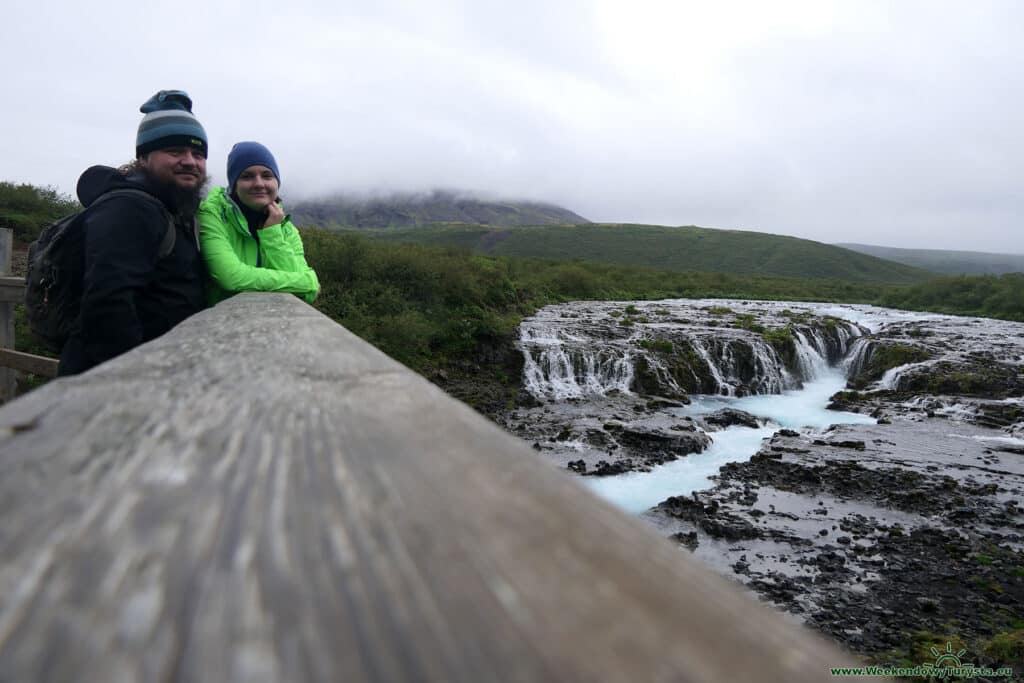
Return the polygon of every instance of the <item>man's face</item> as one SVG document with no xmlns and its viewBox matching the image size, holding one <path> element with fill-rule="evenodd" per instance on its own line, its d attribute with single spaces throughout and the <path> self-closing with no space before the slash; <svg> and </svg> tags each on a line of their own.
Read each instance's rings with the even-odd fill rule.
<svg viewBox="0 0 1024 683">
<path fill-rule="evenodd" d="M 186 190 L 198 190 L 204 184 L 206 177 L 206 158 L 201 152 L 190 146 L 177 146 L 150 152 L 144 157 L 140 158 L 140 165 L 158 181 Z"/>
</svg>

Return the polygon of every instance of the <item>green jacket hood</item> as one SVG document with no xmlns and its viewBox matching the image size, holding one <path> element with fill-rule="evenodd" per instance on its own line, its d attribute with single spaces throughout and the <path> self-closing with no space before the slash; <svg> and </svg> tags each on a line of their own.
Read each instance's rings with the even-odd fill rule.
<svg viewBox="0 0 1024 683">
<path fill-rule="evenodd" d="M 248 224 L 241 210 L 230 196 L 226 187 L 214 187 L 200 205 L 200 212 L 207 211 L 215 215 L 225 225 L 229 225 L 242 234 L 248 236 L 249 232 Z"/>
</svg>

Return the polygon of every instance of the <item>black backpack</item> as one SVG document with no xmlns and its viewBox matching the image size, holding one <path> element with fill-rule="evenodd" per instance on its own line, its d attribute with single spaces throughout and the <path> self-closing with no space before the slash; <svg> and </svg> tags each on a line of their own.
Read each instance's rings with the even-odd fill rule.
<svg viewBox="0 0 1024 683">
<path fill-rule="evenodd" d="M 167 231 L 160 247 L 159 258 L 165 257 L 175 248 L 176 232 L 173 217 L 161 201 L 152 195 L 141 190 L 122 188 L 104 193 L 87 208 L 65 217 L 46 227 L 29 247 L 25 295 L 25 312 L 32 334 L 54 351 L 60 351 L 69 337 L 78 316 L 83 289 L 85 232 L 83 225 L 85 213 L 100 203 L 115 197 L 131 195 L 140 197 L 158 205 L 167 220 Z"/>
</svg>

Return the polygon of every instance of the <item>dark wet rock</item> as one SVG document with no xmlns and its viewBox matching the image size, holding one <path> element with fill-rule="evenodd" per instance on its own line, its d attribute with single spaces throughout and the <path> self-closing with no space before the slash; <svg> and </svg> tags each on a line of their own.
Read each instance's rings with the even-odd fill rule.
<svg viewBox="0 0 1024 683">
<path fill-rule="evenodd" d="M 706 506 L 698 500 L 685 496 L 678 496 L 667 499 L 656 507 L 666 515 L 691 522 L 710 537 L 730 541 L 761 538 L 763 534 L 758 528 L 738 515 L 721 511 L 718 503 L 714 501 Z"/>
<path fill-rule="evenodd" d="M 835 441 L 828 441 L 820 439 L 815 439 L 813 442 L 814 445 L 827 446 L 839 448 L 850 448 L 858 450 L 863 450 L 866 448 L 866 444 L 862 441 L 845 440 Z"/>
<path fill-rule="evenodd" d="M 998 363 L 964 362 L 950 360 L 937 363 L 927 368 L 927 372 L 909 372 L 900 378 L 897 389 L 906 393 L 923 393 L 935 395 L 959 395 L 963 396 L 1001 399 L 1010 396 L 1018 396 L 1024 393 L 1024 381 L 1017 367 Z"/>
<path fill-rule="evenodd" d="M 646 403 L 646 408 L 649 410 L 661 410 L 671 408 L 680 408 L 684 407 L 690 403 L 689 399 L 683 400 L 678 400 L 659 397 L 654 397 Z"/>
<path fill-rule="evenodd" d="M 693 551 L 698 547 L 699 543 L 697 532 L 693 531 L 686 533 L 681 532 L 672 535 L 671 538 L 690 550 Z"/>
<path fill-rule="evenodd" d="M 984 647 L 993 634 L 1012 631 L 1024 618 L 1024 544 L 1014 525 L 1024 525 L 1017 499 L 1000 500 L 1000 486 L 984 478 L 987 470 L 916 467 L 911 460 L 900 466 L 889 459 L 903 450 L 901 431 L 888 438 L 832 438 L 865 442 L 865 449 L 834 449 L 833 445 L 813 445 L 813 438 L 797 436 L 772 439 L 748 462 L 723 466 L 715 487 L 690 497 L 669 498 L 655 510 L 679 522 L 687 521 L 698 532 L 732 544 L 758 539 L 759 547 L 775 542 L 779 550 L 753 553 L 725 550 L 725 568 L 737 579 L 780 608 L 803 616 L 807 623 L 852 648 L 882 661 L 892 650 L 909 647 L 917 633 L 947 634 L 952 627 L 983 663 Z M 770 453 L 779 442 L 811 446 L 809 454 Z M 792 495 L 805 503 L 789 511 L 769 501 L 792 505 Z M 811 536 L 797 530 L 816 520 L 821 522 Z M 758 508 L 745 502 L 749 493 L 759 493 Z M 838 512 L 855 505 L 865 506 L 865 512 Z M 873 429 L 869 427 L 846 428 L 846 432 Z M 883 448 L 886 456 L 874 462 Z"/>
<path fill-rule="evenodd" d="M 598 462 L 596 468 L 592 471 L 584 473 L 590 476 L 610 476 L 622 474 L 633 471 L 633 462 L 627 459 L 627 460 L 610 463 L 604 460 Z"/>
<path fill-rule="evenodd" d="M 585 475 L 587 472 L 587 467 L 586 463 L 582 460 L 575 460 L 577 461 L 572 461 L 567 464 L 567 468 L 581 475 Z"/>
<path fill-rule="evenodd" d="M 646 430 L 617 423 L 607 423 L 604 429 L 622 446 L 628 448 L 646 461 L 666 462 L 688 454 L 702 452 L 710 443 L 710 438 L 702 432 L 694 431 L 680 431 Z"/>
<path fill-rule="evenodd" d="M 721 428 L 737 425 L 753 428 L 758 428 L 764 425 L 767 421 L 766 419 L 757 417 L 747 412 L 732 408 L 724 408 L 703 417 L 703 421 L 708 424 Z"/>
</svg>

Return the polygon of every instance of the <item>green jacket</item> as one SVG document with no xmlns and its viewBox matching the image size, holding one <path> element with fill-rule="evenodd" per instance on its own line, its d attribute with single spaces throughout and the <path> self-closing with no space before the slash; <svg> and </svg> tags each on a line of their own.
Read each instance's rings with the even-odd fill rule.
<svg viewBox="0 0 1024 683">
<path fill-rule="evenodd" d="M 319 282 L 315 272 L 307 264 L 300 235 L 287 215 L 281 224 L 259 230 L 259 243 L 251 236 L 245 217 L 224 188 L 214 188 L 201 204 L 199 212 L 201 254 L 205 259 L 210 279 L 207 296 L 211 305 L 227 298 L 240 291 L 264 291 L 296 293 L 311 304 L 319 291 Z M 263 258 L 258 261 L 258 250 Z"/>
</svg>

